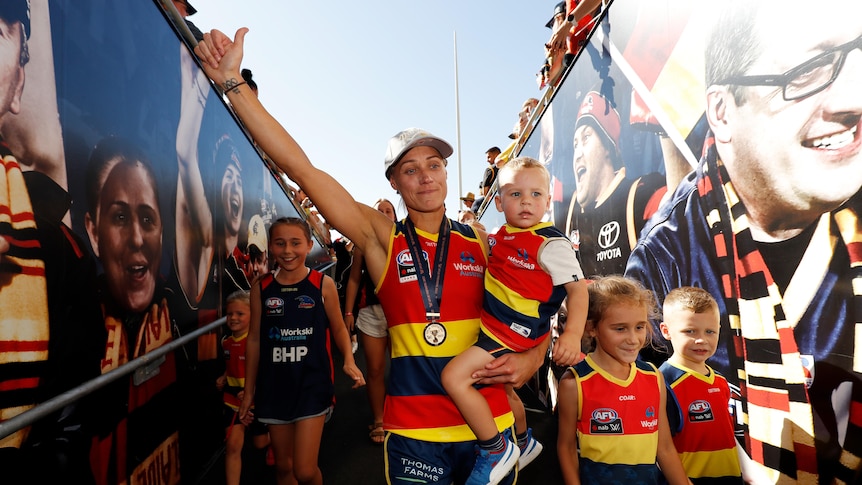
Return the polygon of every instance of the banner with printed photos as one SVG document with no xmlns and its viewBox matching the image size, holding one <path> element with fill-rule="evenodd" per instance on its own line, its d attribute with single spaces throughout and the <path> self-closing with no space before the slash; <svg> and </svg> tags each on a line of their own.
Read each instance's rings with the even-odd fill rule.
<svg viewBox="0 0 862 485">
<path fill-rule="evenodd" d="M 0 181 L 0 422 L 11 418 L 56 395 L 129 362 L 225 315 L 225 300 L 234 291 L 247 290 L 256 277 L 269 271 L 267 231 L 274 220 L 301 214 L 288 195 L 289 181 L 265 161 L 219 94 L 212 87 L 158 1 L 3 0 L 0 4 Z M 16 483 L 18 469 L 30 483 L 190 483 L 223 443 L 222 396 L 214 381 L 222 373 L 220 330 L 202 336 L 35 425 L 0 438 L 1 482 Z M 319 233 L 307 264 L 320 269 L 332 263 Z"/>
</svg>

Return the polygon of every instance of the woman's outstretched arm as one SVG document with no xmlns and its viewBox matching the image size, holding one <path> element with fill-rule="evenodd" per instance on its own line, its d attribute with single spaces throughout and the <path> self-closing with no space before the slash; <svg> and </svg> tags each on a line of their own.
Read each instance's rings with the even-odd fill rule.
<svg viewBox="0 0 862 485">
<path fill-rule="evenodd" d="M 244 38 L 249 29 L 240 28 L 233 39 L 217 30 L 204 34 L 204 38 L 195 49 L 208 76 L 225 91 L 232 105 L 256 142 L 285 173 L 303 189 L 328 222 L 363 250 L 367 260 L 381 263 L 386 257 L 386 245 L 393 223 L 381 213 L 356 201 L 343 186 L 327 173 L 314 166 L 300 146 L 287 131 L 263 106 L 248 86 L 243 84 L 240 69 L 243 52 Z"/>
</svg>

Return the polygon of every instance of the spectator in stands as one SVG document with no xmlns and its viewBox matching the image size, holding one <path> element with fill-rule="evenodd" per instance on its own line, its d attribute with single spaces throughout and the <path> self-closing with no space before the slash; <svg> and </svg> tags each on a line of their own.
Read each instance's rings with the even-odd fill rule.
<svg viewBox="0 0 862 485">
<path fill-rule="evenodd" d="M 241 74 L 243 78 L 248 84 L 256 96 L 259 96 L 259 92 L 257 83 L 253 79 L 253 75 L 250 69 L 244 68 L 246 69 L 242 69 Z"/>
<path fill-rule="evenodd" d="M 467 210 L 471 209 L 476 199 L 475 196 L 476 195 L 472 192 L 468 192 L 462 197 L 460 197 L 460 200 L 464 205 Z"/>
<path fill-rule="evenodd" d="M 440 483 L 462 482 L 473 462 L 475 441 L 450 399 L 442 391 L 439 373 L 440 365 L 473 343 L 478 332 L 484 270 L 487 264 L 486 234 L 451 221 L 445 216 L 447 187 L 446 159 L 454 152 L 451 145 L 423 130 L 410 127 L 389 139 L 385 161 L 385 178 L 401 196 L 409 213 L 403 221 L 395 223 L 377 211 L 354 200 L 338 182 L 312 164 L 296 141 L 270 116 L 250 90 L 238 83 L 244 37 L 248 29 L 240 29 L 232 40 L 216 29 L 195 49 L 212 80 L 223 87 L 246 125 L 281 169 L 305 188 L 337 229 L 351 239 L 363 251 L 372 279 L 379 281 L 378 295 L 386 311 L 392 346 L 390 389 L 384 412 L 385 450 L 388 462 L 400 465 L 387 467 L 390 482 L 412 479 L 418 474 Z M 497 416 L 501 430 L 510 428 L 513 420 L 502 384 L 522 385 L 542 364 L 548 341 L 525 353 L 505 355 L 474 374 L 482 388 Z M 428 269 L 431 264 L 439 265 L 437 285 L 431 279 Z M 421 254 L 428 252 L 429 266 L 424 265 Z M 462 270 L 441 270 L 458 264 L 462 265 Z"/>
<path fill-rule="evenodd" d="M 555 5 L 552 17 L 545 25 L 552 30 L 552 35 L 548 42 L 544 45 L 545 51 L 545 65 L 542 69 L 543 75 L 542 81 L 544 85 L 555 85 L 564 69 L 563 63 L 566 53 L 568 32 L 566 18 L 566 1 L 561 1 Z"/>
<path fill-rule="evenodd" d="M 475 214 L 478 213 L 489 191 L 495 180 L 498 169 L 493 162 L 500 153 L 500 149 L 496 146 L 491 146 L 485 153 L 488 165 L 485 169 L 479 185 L 479 194 L 472 205 L 469 209 Z"/>
<path fill-rule="evenodd" d="M 488 165 L 485 169 L 482 180 L 480 184 L 480 194 L 481 198 L 486 197 L 496 179 L 498 169 L 494 163 L 497 157 L 501 152 L 500 148 L 496 146 L 492 146 L 485 152 Z"/>
<path fill-rule="evenodd" d="M 465 210 L 459 212 L 458 218 L 458 222 L 464 224 L 469 225 L 483 231 L 487 231 L 484 225 L 478 221 L 475 213 L 471 210 Z"/>
<path fill-rule="evenodd" d="M 563 70 L 567 69 L 585 43 L 595 21 L 599 16 L 600 10 L 602 6 L 602 0 L 567 0 L 566 12 L 567 12 L 566 20 L 557 33 L 566 35 L 566 50 L 563 61 Z"/>
<path fill-rule="evenodd" d="M 469 225 L 473 224 L 476 220 L 475 212 L 474 214 L 470 209 L 466 210 L 459 211 L 458 222 Z"/>
<path fill-rule="evenodd" d="M 198 27 L 187 18 L 188 17 L 194 15 L 198 11 L 186 0 L 173 0 L 173 3 L 177 11 L 184 20 L 195 39 L 199 42 L 203 39 L 203 34 Z"/>
<path fill-rule="evenodd" d="M 603 0 L 567 0 L 567 21 L 578 23 L 584 18 L 588 16 L 592 16 L 595 17 L 597 12 L 603 8 L 603 4 L 608 3 Z"/>
<path fill-rule="evenodd" d="M 512 141 L 496 158 L 494 163 L 498 169 L 504 165 L 507 161 L 515 156 L 515 152 L 521 137 L 524 133 L 533 114 L 540 101 L 536 98 L 531 97 L 524 101 L 518 115 L 518 120 L 515 124 L 512 131 L 508 136 Z"/>
</svg>

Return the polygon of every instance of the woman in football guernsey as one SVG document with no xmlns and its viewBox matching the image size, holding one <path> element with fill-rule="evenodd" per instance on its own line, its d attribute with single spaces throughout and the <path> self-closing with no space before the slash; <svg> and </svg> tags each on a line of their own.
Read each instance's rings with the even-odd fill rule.
<svg viewBox="0 0 862 485">
<path fill-rule="evenodd" d="M 447 193 L 446 158 L 453 153 L 451 145 L 428 132 L 411 127 L 390 138 L 383 166 L 389 185 L 402 196 L 408 217 L 397 223 L 371 207 L 357 202 L 334 178 L 313 166 L 299 145 L 267 111 L 239 75 L 245 29 L 240 29 L 233 40 L 215 29 L 195 49 L 211 79 L 224 89 L 233 107 L 254 138 L 275 163 L 304 190 L 328 222 L 361 249 L 385 313 L 391 341 L 391 368 L 383 420 L 388 479 L 391 483 L 418 479 L 442 483 L 463 482 L 473 466 L 475 437 L 441 386 L 440 371 L 451 358 L 472 345 L 477 339 L 487 256 L 486 233 L 448 219 L 444 203 Z M 502 383 L 521 385 L 540 367 L 547 349 L 547 341 L 529 352 L 502 356 L 475 374 L 481 384 L 494 384 L 482 388 L 501 431 L 509 432 L 513 419 Z M 513 483 L 514 471 L 502 483 Z"/>
</svg>

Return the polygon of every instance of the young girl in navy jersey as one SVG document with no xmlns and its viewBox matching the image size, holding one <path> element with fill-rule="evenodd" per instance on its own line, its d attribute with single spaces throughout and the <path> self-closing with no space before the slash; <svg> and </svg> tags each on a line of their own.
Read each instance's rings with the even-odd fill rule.
<svg viewBox="0 0 862 485">
<path fill-rule="evenodd" d="M 313 246 L 309 228 L 303 220 L 296 218 L 280 218 L 269 229 L 269 253 L 278 265 L 276 271 L 259 279 L 251 289 L 251 322 L 247 339 L 245 391 L 240 409 L 241 420 L 248 418 L 253 400 L 257 419 L 268 425 L 275 460 L 277 483 L 322 484 L 322 475 L 317 463 L 323 425 L 330 415 L 334 404 L 333 368 L 329 348 L 330 332 L 344 359 L 343 371 L 355 382 L 354 388 L 365 384 L 363 375 L 354 362 L 349 335 L 342 319 L 335 283 L 331 278 L 306 266 L 305 261 Z"/>
<path fill-rule="evenodd" d="M 619 276 L 608 276 L 589 284 L 588 334 L 595 339 L 595 350 L 574 367 L 570 367 L 559 383 L 558 398 L 559 425 L 558 454 L 561 468 L 566 484 L 603 484 L 608 483 L 659 484 L 662 473 L 671 485 L 689 483 L 673 443 L 666 413 L 666 390 L 662 375 L 652 364 L 638 360 L 639 351 L 652 339 L 654 330 L 648 319 L 657 311 L 653 295 L 635 281 Z"/>
</svg>

